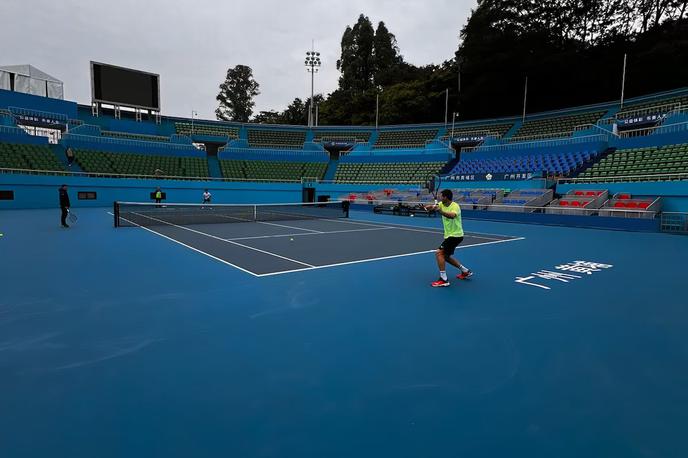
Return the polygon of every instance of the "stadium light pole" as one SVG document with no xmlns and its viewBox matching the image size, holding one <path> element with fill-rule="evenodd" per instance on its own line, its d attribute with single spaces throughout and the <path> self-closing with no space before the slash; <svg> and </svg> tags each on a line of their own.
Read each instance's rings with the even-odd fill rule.
<svg viewBox="0 0 688 458">
<path fill-rule="evenodd" d="M 622 76 L 622 84 L 621 93 L 620 106 L 621 110 L 623 108 L 625 91 L 626 68 L 627 62 L 627 53 L 624 53 L 624 58 Z"/>
<path fill-rule="evenodd" d="M 449 90 L 447 87 L 446 91 L 445 104 L 445 115 L 444 119 L 445 129 L 448 123 L 448 114 L 449 94 Z"/>
<path fill-rule="evenodd" d="M 458 112 L 453 112 L 452 127 L 451 133 L 451 137 L 452 139 L 454 138 L 455 122 L 456 118 L 458 114 Z"/>
<path fill-rule="evenodd" d="M 527 95 L 528 87 L 528 76 L 526 76 L 525 79 L 524 96 L 523 105 L 523 109 L 522 122 L 524 122 L 525 121 L 526 111 Z"/>
<path fill-rule="evenodd" d="M 193 136 L 194 132 L 194 117 L 198 115 L 197 111 L 193 110 L 191 112 L 191 133 Z"/>
<path fill-rule="evenodd" d="M 376 95 L 376 104 L 375 123 L 375 129 L 378 130 L 379 124 L 379 88 L 378 91 Z"/>
<path fill-rule="evenodd" d="M 312 50 L 306 52 L 305 65 L 306 69 L 311 75 L 311 97 L 309 107 L 308 126 L 311 127 L 313 126 L 313 113 L 314 91 L 314 75 L 318 72 L 321 65 L 320 53 L 313 50 L 313 45 Z"/>
</svg>

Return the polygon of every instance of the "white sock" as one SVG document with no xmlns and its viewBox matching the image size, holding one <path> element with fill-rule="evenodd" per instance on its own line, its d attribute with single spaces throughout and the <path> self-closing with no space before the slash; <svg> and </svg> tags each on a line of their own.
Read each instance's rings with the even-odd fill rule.
<svg viewBox="0 0 688 458">
<path fill-rule="evenodd" d="M 463 265 L 461 264 L 460 263 L 459 268 L 462 273 L 465 273 L 469 271 L 470 270 Z"/>
<path fill-rule="evenodd" d="M 448 279 L 446 272 L 447 271 L 440 271 L 440 277 L 442 280 L 447 281 Z"/>
</svg>

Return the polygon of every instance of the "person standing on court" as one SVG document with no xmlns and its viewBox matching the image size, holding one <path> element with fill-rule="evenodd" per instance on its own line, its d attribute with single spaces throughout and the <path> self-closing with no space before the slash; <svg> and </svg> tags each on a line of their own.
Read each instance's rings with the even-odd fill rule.
<svg viewBox="0 0 688 458">
<path fill-rule="evenodd" d="M 457 277 L 459 279 L 464 280 L 474 275 L 471 271 L 460 263 L 459 260 L 453 257 L 456 247 L 463 241 L 464 235 L 462 224 L 461 213 L 460 207 L 457 203 L 452 201 L 453 195 L 452 190 L 446 189 L 441 192 L 441 200 L 438 204 L 425 206 L 427 210 L 438 211 L 441 215 L 444 228 L 444 239 L 436 252 L 436 260 L 439 270 L 440 278 L 436 281 L 431 283 L 431 287 L 445 287 L 450 285 L 446 272 L 446 262 L 461 270 Z"/>
<path fill-rule="evenodd" d="M 61 210 L 61 226 L 64 228 L 69 228 L 68 223 L 67 225 L 66 219 L 68 215 L 70 206 L 70 201 L 69 196 L 67 190 L 67 185 L 63 184 L 59 189 L 59 202 Z"/>
<path fill-rule="evenodd" d="M 202 202 L 205 204 L 210 204 L 212 196 L 208 189 L 205 189 L 204 193 L 203 194 L 203 198 Z"/>
<path fill-rule="evenodd" d="M 156 203 L 161 203 L 162 199 L 162 192 L 160 187 L 157 187 L 154 193 L 154 198 Z"/>
</svg>

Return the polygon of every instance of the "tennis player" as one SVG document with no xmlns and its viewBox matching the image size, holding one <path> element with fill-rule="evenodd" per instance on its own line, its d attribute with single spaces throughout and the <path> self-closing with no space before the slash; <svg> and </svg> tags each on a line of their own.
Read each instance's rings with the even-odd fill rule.
<svg viewBox="0 0 688 458">
<path fill-rule="evenodd" d="M 452 190 L 446 189 L 441 192 L 441 200 L 438 204 L 425 206 L 428 211 L 438 211 L 441 215 L 444 228 L 444 240 L 440 245 L 436 253 L 436 259 L 439 270 L 440 278 L 436 281 L 431 283 L 431 287 L 446 287 L 450 285 L 446 271 L 446 262 L 461 270 L 457 277 L 459 279 L 464 280 L 474 275 L 471 271 L 460 263 L 457 259 L 453 257 L 456 247 L 463 241 L 464 235 L 462 224 L 461 213 L 460 207 L 457 203 L 452 201 L 453 195 Z"/>
<path fill-rule="evenodd" d="M 63 184 L 59 189 L 59 202 L 61 210 L 61 226 L 64 228 L 70 228 L 66 221 L 69 211 L 70 205 L 70 201 L 69 196 L 67 190 L 67 185 Z"/>
<path fill-rule="evenodd" d="M 212 196 L 208 189 L 205 189 L 204 193 L 203 194 L 203 204 L 210 204 Z"/>
</svg>

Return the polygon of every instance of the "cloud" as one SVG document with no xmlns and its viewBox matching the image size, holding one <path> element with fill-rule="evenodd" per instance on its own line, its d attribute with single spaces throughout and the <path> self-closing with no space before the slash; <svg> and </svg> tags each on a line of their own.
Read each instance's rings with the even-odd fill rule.
<svg viewBox="0 0 688 458">
<path fill-rule="evenodd" d="M 89 61 L 94 60 L 161 74 L 162 114 L 188 116 L 193 108 L 203 118 L 214 119 L 215 96 L 228 68 L 238 64 L 250 65 L 262 91 L 256 99 L 256 110 L 283 109 L 295 98 L 310 95 L 310 78 L 302 64 L 313 39 L 323 61 L 321 71 L 316 77 L 316 92 L 328 93 L 336 89 L 339 76 L 335 63 L 339 56 L 341 35 L 347 25 L 353 25 L 362 12 L 375 24 L 382 20 L 396 37 L 402 53 L 408 62 L 419 65 L 441 62 L 452 57 L 458 42 L 458 34 L 475 4 L 475 0 L 350 0 L 346 2 L 332 0 L 289 2 L 274 0 L 233 1 L 197 0 L 191 3 L 156 0 L 136 1 L 30 0 L 0 2 L 0 43 L 4 44 L 0 65 L 31 64 L 65 82 L 65 98 L 86 104 L 90 103 Z"/>
</svg>

